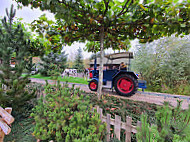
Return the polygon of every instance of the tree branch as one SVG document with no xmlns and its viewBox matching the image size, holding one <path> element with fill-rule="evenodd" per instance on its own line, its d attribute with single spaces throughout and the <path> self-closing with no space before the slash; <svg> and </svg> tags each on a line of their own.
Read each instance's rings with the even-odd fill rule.
<svg viewBox="0 0 190 142">
<path fill-rule="evenodd" d="M 125 10 L 126 7 L 129 1 L 129 0 L 125 3 L 125 4 L 122 10 L 121 11 L 116 17 L 118 17 L 122 15 L 124 10 Z M 127 9 L 125 12 L 126 14 Z"/>
<path fill-rule="evenodd" d="M 107 0 L 104 0 L 105 6 L 106 8 L 104 12 L 103 16 L 103 18 L 108 10 L 108 7 L 110 0 L 108 0 L 108 2 L 105 1 Z"/>
</svg>

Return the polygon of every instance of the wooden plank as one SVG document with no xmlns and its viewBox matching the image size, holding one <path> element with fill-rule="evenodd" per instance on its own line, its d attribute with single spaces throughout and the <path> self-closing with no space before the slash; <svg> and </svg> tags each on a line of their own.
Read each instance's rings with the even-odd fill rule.
<svg viewBox="0 0 190 142">
<path fill-rule="evenodd" d="M 0 142 L 3 142 L 5 134 L 4 133 L 0 127 Z"/>
<path fill-rule="evenodd" d="M 136 126 L 131 126 L 131 132 L 136 133 L 137 133 Z M 125 130 L 126 126 L 126 122 L 121 122 L 121 128 Z M 115 119 L 110 118 L 112 119 L 110 119 L 110 124 L 113 125 L 115 125 Z M 106 119 L 108 119 L 104 116 L 102 116 L 102 122 L 106 122 Z"/>
<path fill-rule="evenodd" d="M 103 111 L 102 108 L 99 108 L 98 112 L 99 111 L 98 113 L 100 114 L 100 119 L 102 120 L 103 113 L 101 112 Z"/>
<path fill-rule="evenodd" d="M 10 115 L 12 111 L 12 108 L 11 107 L 7 107 L 6 109 L 5 107 L 5 111 L 7 111 Z"/>
<path fill-rule="evenodd" d="M 115 115 L 115 119 L 114 132 L 116 136 L 116 139 L 117 137 L 119 141 L 120 140 L 120 136 L 121 124 L 121 117 L 117 115 Z"/>
<path fill-rule="evenodd" d="M 6 135 L 7 135 L 11 132 L 11 128 L 1 119 L 0 120 L 0 127 L 5 134 Z"/>
<path fill-rule="evenodd" d="M 131 129 L 132 123 L 132 118 L 128 116 L 126 118 L 126 130 L 125 128 L 126 132 L 126 136 L 125 141 L 127 142 L 131 142 L 131 135 L 132 127 Z"/>
<path fill-rule="evenodd" d="M 107 134 L 106 139 L 108 142 L 110 141 L 110 124 L 111 114 L 107 114 L 106 122 L 107 126 L 106 125 L 107 130 Z"/>
<path fill-rule="evenodd" d="M 97 112 L 98 114 L 99 112 L 99 106 L 96 106 Z"/>
<path fill-rule="evenodd" d="M 11 115 L 5 110 L 1 107 L 0 108 L 0 115 L 3 119 L 5 121 L 9 124 L 10 124 L 14 121 L 14 117 Z"/>
<path fill-rule="evenodd" d="M 141 125 L 141 122 L 139 121 L 137 122 L 137 126 L 133 126 L 132 123 L 132 118 L 130 117 L 125 118 L 127 119 L 126 122 L 121 122 L 121 117 L 116 115 L 115 114 L 115 119 L 112 119 L 111 116 L 112 115 L 108 114 L 106 115 L 110 115 L 110 116 L 104 116 L 102 112 L 102 110 L 99 106 L 95 106 L 95 107 L 97 110 L 97 111 L 100 115 L 101 120 L 107 124 L 107 133 L 110 133 L 110 125 L 114 125 L 114 133 L 115 133 L 117 138 L 120 140 L 120 133 L 121 129 L 127 130 L 126 131 L 126 140 L 127 142 L 131 142 L 131 132 L 133 133 L 137 133 L 137 131 L 136 127 Z M 109 141 L 110 137 L 110 135 L 107 135 L 107 141 Z M 109 117 L 111 118 L 108 118 Z"/>
<path fill-rule="evenodd" d="M 141 129 L 141 122 L 139 121 L 137 121 L 137 127 L 140 127 Z"/>
</svg>

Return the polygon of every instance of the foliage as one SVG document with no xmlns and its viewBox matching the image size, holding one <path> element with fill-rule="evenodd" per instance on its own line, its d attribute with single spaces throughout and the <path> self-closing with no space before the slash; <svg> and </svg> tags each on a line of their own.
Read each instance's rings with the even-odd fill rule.
<svg viewBox="0 0 190 142">
<path fill-rule="evenodd" d="M 190 139 L 189 133 L 190 131 L 190 123 L 189 125 L 190 119 L 190 106 L 188 110 L 181 110 L 181 102 L 183 101 L 178 101 L 178 104 L 176 108 L 171 108 L 168 103 L 165 103 L 165 105 L 159 108 L 156 114 L 157 125 L 154 125 L 150 126 L 147 122 L 146 117 L 148 116 L 144 115 L 143 115 L 141 120 L 142 124 L 142 127 L 139 132 L 137 136 L 138 141 L 146 142 L 150 141 L 161 142 L 176 142 L 181 141 L 188 142 Z"/>
<path fill-rule="evenodd" d="M 8 19 L 8 22 L 6 17 L 5 16 L 2 20 L 2 24 L 3 26 L 1 30 L 0 28 L 0 35 L 1 33 L 0 40 L 0 57 L 3 61 L 3 62 L 0 66 L 1 73 L 0 74 L 0 104 L 2 104 L 5 106 L 13 107 L 15 112 L 20 111 L 21 111 L 24 104 L 29 100 L 34 97 L 34 92 L 30 93 L 26 90 L 25 89 L 26 84 L 29 83 L 28 76 L 27 74 L 25 77 L 21 77 L 24 69 L 26 68 L 27 63 L 31 61 L 30 58 L 29 45 L 30 47 L 29 41 L 25 39 L 25 36 L 22 27 L 18 23 L 17 27 L 13 27 L 13 20 L 15 15 L 15 11 L 13 8 L 13 4 L 11 7 L 10 14 L 6 8 L 6 11 Z M 11 66 L 10 62 L 12 58 L 14 54 L 15 67 Z"/>
<path fill-rule="evenodd" d="M 30 115 L 32 112 L 32 110 L 37 103 L 37 99 L 35 98 L 31 100 L 30 99 L 29 103 L 23 106 L 24 110 L 21 115 L 20 113 L 18 116 L 18 114 L 14 116 L 15 120 L 13 124 L 12 125 L 11 129 L 11 133 L 5 137 L 4 141 L 7 142 L 30 142 L 37 142 L 33 134 L 32 136 L 33 130 L 34 132 L 35 123 L 34 119 L 30 117 Z M 28 85 L 26 87 L 27 91 L 32 92 L 35 88 L 36 90 L 36 94 L 39 95 L 43 92 L 43 85 L 39 83 L 31 82 L 33 83 L 26 84 Z"/>
<path fill-rule="evenodd" d="M 35 123 L 33 118 L 30 117 L 31 112 L 32 114 L 32 109 L 33 109 L 37 102 L 36 97 L 35 99 L 30 100 L 28 104 L 23 106 L 24 107 L 24 111 L 20 114 L 13 117 L 15 117 L 15 121 L 12 125 L 11 129 L 11 133 L 5 137 L 4 141 L 7 142 L 28 142 L 28 141 L 32 142 L 36 142 L 36 140 L 34 136 L 32 134 L 34 130 L 35 125 L 33 124 Z M 31 92 L 35 89 L 36 89 L 36 93 L 39 94 L 43 91 L 43 85 L 38 83 L 33 82 L 28 84 L 27 83 L 26 89 L 30 92 Z"/>
<path fill-rule="evenodd" d="M 45 53 L 48 54 L 51 52 L 57 53 L 58 52 L 60 53 L 62 49 L 63 44 L 61 36 L 59 32 L 59 26 L 56 25 L 54 21 L 50 20 L 47 19 L 46 15 L 41 15 L 38 20 L 34 20 L 31 24 L 31 30 L 37 34 L 35 38 L 33 38 L 34 44 L 34 46 L 45 50 Z"/>
<path fill-rule="evenodd" d="M 148 122 L 151 123 L 155 123 L 155 113 L 157 109 L 157 105 L 153 104 L 150 104 L 146 102 L 141 102 L 129 100 L 128 99 L 118 98 L 114 96 L 107 95 L 103 95 L 101 99 L 102 100 L 97 100 L 97 96 L 95 94 L 91 94 L 91 95 L 87 93 L 87 95 L 89 95 L 91 99 L 91 104 L 96 105 L 97 105 L 103 109 L 103 113 L 106 114 L 106 113 L 110 113 L 112 118 L 116 117 L 115 116 L 115 114 L 121 116 L 121 120 L 124 121 L 126 120 L 126 116 L 129 116 L 133 118 L 132 124 L 136 125 L 137 121 L 140 121 L 140 115 L 144 112 L 146 112 L 148 115 Z"/>
<path fill-rule="evenodd" d="M 188 34 L 189 20 L 189 3 L 185 1 L 180 2 L 176 1 L 159 1 L 145 0 L 141 4 L 139 0 L 135 1 L 124 0 L 124 2 L 120 2 L 115 0 L 105 1 L 94 1 L 92 0 L 88 1 L 84 1 L 80 0 L 76 2 L 74 1 L 57 1 L 51 0 L 47 1 L 43 0 L 36 1 L 28 0 L 14 0 L 21 3 L 25 6 L 30 5 L 35 8 L 39 7 L 42 10 L 50 10 L 55 15 L 58 20 L 59 30 L 65 42 L 82 41 L 86 40 L 91 41 L 100 41 L 99 37 L 101 28 L 104 27 L 104 36 L 106 40 L 107 45 L 112 45 L 112 48 L 119 48 L 119 46 L 113 46 L 116 45 L 121 44 L 122 40 L 140 38 L 142 42 L 150 41 L 158 38 L 164 36 L 171 35 L 171 33 L 175 33 L 182 34 L 180 33 Z M 111 46 L 106 46 L 107 49 Z"/>
<path fill-rule="evenodd" d="M 50 76 L 52 80 L 58 80 L 58 79 L 60 75 L 61 70 L 59 68 L 57 65 L 51 63 L 49 66 L 50 66 L 51 70 L 48 71 L 48 75 Z"/>
<path fill-rule="evenodd" d="M 32 115 L 34 117 L 36 124 L 34 134 L 37 138 L 44 140 L 49 140 L 64 141 L 68 142 L 73 141 L 100 141 L 104 138 L 105 130 L 105 125 L 101 121 L 97 113 L 91 111 L 93 105 L 89 105 L 89 96 L 84 97 L 79 89 L 80 88 L 74 89 L 74 85 L 71 89 L 65 86 L 61 86 L 59 82 L 57 86 L 52 86 L 48 84 L 45 89 L 46 96 L 44 100 L 41 98 L 38 105 L 36 106 Z"/>
<path fill-rule="evenodd" d="M 111 114 L 111 116 L 113 119 L 115 114 L 119 115 L 122 117 L 122 121 L 126 120 L 125 116 L 131 116 L 133 119 L 133 125 L 136 125 L 137 120 L 140 120 L 140 116 L 142 112 L 146 112 L 148 115 L 148 122 L 152 124 L 155 123 L 155 111 L 157 110 L 156 105 L 152 104 L 149 104 L 145 102 L 138 102 L 126 99 L 118 98 L 117 98 L 113 96 L 104 95 L 102 101 L 98 101 L 96 96 L 95 94 L 87 93 L 83 92 L 84 97 L 85 99 L 87 95 L 88 96 L 90 97 L 90 104 L 94 105 L 98 104 L 103 110 L 104 116 L 107 113 Z M 16 118 L 16 122 L 13 124 L 12 128 L 12 132 L 7 136 L 6 137 L 5 141 L 11 141 L 15 140 L 16 142 L 19 141 L 29 141 L 33 142 L 37 141 L 33 138 L 31 130 L 32 131 L 33 131 L 35 126 L 34 120 L 30 118 L 28 120 L 28 114 L 26 110 L 25 112 L 27 113 L 25 118 L 23 120 L 23 117 Z M 32 91 L 34 88 L 38 88 L 36 92 L 43 92 L 43 88 L 42 84 L 34 83 L 30 83 L 27 88 Z M 133 133 L 132 142 L 136 142 L 136 137 Z M 121 134 L 121 140 L 124 140 L 124 134 L 125 133 Z M 112 141 L 119 141 L 115 139 L 117 138 L 113 138 Z"/>
<path fill-rule="evenodd" d="M 32 132 L 34 131 L 34 119 L 32 118 L 26 118 L 22 119 L 16 119 L 16 122 L 14 122 L 11 129 L 11 133 L 9 135 L 5 136 L 5 137 L 4 141 L 7 142 L 30 142 L 28 141 L 32 142 L 36 142 L 36 140 L 34 136 L 32 136 Z"/>
<path fill-rule="evenodd" d="M 83 57 L 82 53 L 82 49 L 79 47 L 76 54 L 74 63 L 73 68 L 78 70 L 78 72 L 82 72 L 84 70 Z"/>
<path fill-rule="evenodd" d="M 102 87 L 103 73 L 103 55 L 104 47 L 107 48 L 111 47 L 113 49 L 123 49 L 127 50 L 129 48 L 127 44 L 129 40 L 138 38 L 142 42 L 150 42 L 161 37 L 165 36 L 169 36 L 174 33 L 181 34 L 189 34 L 189 26 L 190 12 L 189 7 L 190 3 L 185 0 L 179 2 L 175 0 L 166 1 L 158 0 L 144 0 L 143 2 L 140 0 L 125 0 L 121 2 L 117 0 L 101 0 L 97 1 L 91 0 L 79 0 L 75 1 L 71 0 L 40 0 L 36 1 L 30 0 L 15 0 L 16 2 L 21 3 L 25 6 L 31 5 L 32 8 L 38 8 L 38 7 L 42 10 L 49 10 L 54 13 L 57 20 L 57 25 L 60 27 L 56 30 L 53 30 L 55 34 L 60 34 L 64 42 L 70 44 L 75 41 L 79 41 L 83 42 L 88 41 L 92 42 L 96 41 L 100 44 L 100 48 L 95 48 L 99 51 L 100 49 L 100 61 L 98 89 L 98 99 L 100 99 Z M 94 51 L 95 47 L 94 49 L 90 51 Z"/>
<path fill-rule="evenodd" d="M 148 84 L 150 89 L 153 91 L 182 94 L 189 95 L 190 90 L 189 86 L 190 80 L 189 75 L 190 77 L 190 60 L 188 60 L 189 56 L 190 56 L 189 43 L 189 36 L 187 36 L 183 38 L 177 38 L 173 36 L 169 38 L 167 38 L 161 39 L 151 44 L 142 45 L 142 47 L 138 49 L 138 50 L 135 55 L 135 59 L 132 65 L 133 65 L 133 69 L 137 72 L 141 74 L 142 79 L 146 80 Z"/>
<path fill-rule="evenodd" d="M 92 54 L 90 58 L 91 61 L 96 58 L 100 58 L 100 52 L 98 52 L 93 54 Z M 105 56 L 105 53 L 104 54 Z"/>
<path fill-rule="evenodd" d="M 137 140 L 140 140 L 140 142 L 152 142 L 156 139 L 154 139 L 155 135 L 155 133 L 151 133 L 150 126 L 149 122 L 148 124 L 147 121 L 147 115 L 142 114 L 141 117 L 141 128 L 137 128 L 138 132 L 136 136 L 137 136 Z"/>
<path fill-rule="evenodd" d="M 135 127 L 137 125 L 137 121 L 140 121 L 141 114 L 143 113 L 147 113 L 148 115 L 147 119 L 149 123 L 154 124 L 156 123 L 155 117 L 155 113 L 157 109 L 157 105 L 153 104 L 150 104 L 146 102 L 142 102 L 134 101 L 123 98 L 107 95 L 102 95 L 102 96 L 101 100 L 98 100 L 96 94 L 87 93 L 86 95 L 90 96 L 90 102 L 91 104 L 101 106 L 99 107 L 103 108 L 103 113 L 105 117 L 107 113 L 111 114 L 111 118 L 115 119 L 115 115 L 117 115 L 121 116 L 121 119 L 124 123 L 126 120 L 126 116 L 130 116 L 133 120 L 132 123 Z M 121 131 L 121 141 L 125 141 L 125 135 L 123 131 Z M 132 142 L 136 142 L 136 135 L 134 134 L 132 134 L 131 140 Z M 117 139 L 113 137 L 112 141 L 118 141 Z M 115 132 L 111 131 L 111 135 L 112 134 Z"/>
<path fill-rule="evenodd" d="M 44 76 L 51 76 L 51 75 L 56 73 L 53 70 L 57 70 L 56 72 L 57 75 L 56 76 L 61 74 L 61 72 L 63 72 L 66 67 L 67 55 L 66 56 L 65 52 L 61 52 L 60 54 L 58 53 L 54 53 L 52 52 L 47 55 L 43 55 L 45 56 L 41 57 L 42 63 L 40 63 L 40 64 L 42 68 L 40 69 L 40 73 Z M 60 74 L 57 74 L 58 73 Z"/>
</svg>

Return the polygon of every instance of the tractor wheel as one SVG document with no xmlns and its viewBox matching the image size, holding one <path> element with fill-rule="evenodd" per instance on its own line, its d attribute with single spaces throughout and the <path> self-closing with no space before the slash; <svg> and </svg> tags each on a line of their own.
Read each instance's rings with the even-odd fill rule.
<svg viewBox="0 0 190 142">
<path fill-rule="evenodd" d="M 123 75 L 119 75 L 115 80 L 114 83 L 114 87 L 116 91 L 119 95 L 127 96 L 131 96 L 131 95 L 135 94 L 138 88 L 138 83 L 137 79 L 136 79 L 132 76 L 128 74 L 121 74 Z"/>
<path fill-rule="evenodd" d="M 90 90 L 93 91 L 97 91 L 98 87 L 98 81 L 96 80 L 91 80 L 88 85 Z"/>
</svg>

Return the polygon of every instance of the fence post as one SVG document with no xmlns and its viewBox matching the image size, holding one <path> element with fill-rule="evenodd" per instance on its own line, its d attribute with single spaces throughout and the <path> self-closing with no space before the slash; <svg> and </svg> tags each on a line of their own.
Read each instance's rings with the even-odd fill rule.
<svg viewBox="0 0 190 142">
<path fill-rule="evenodd" d="M 132 122 L 132 118 L 128 116 L 126 118 L 126 130 L 125 128 L 126 132 L 126 136 L 125 141 L 127 142 L 131 142 L 131 128 L 132 130 L 131 126 Z"/>
<path fill-rule="evenodd" d="M 141 122 L 139 121 L 137 121 L 137 127 L 140 127 L 140 131 L 141 129 Z M 136 141 L 138 142 L 138 140 Z"/>
<path fill-rule="evenodd" d="M 99 108 L 98 112 L 100 115 L 100 119 L 102 120 L 103 113 L 101 112 L 103 111 L 102 108 Z"/>
<path fill-rule="evenodd" d="M 139 121 L 137 121 L 137 127 L 140 127 L 141 129 L 141 122 Z"/>
<path fill-rule="evenodd" d="M 119 141 L 120 140 L 120 136 L 121 122 L 121 117 L 117 115 L 115 115 L 115 119 L 114 132 L 116 136 L 116 139 L 117 137 Z"/>
<path fill-rule="evenodd" d="M 107 127 L 107 133 L 106 140 L 109 141 L 110 141 L 110 123 L 111 115 L 109 114 L 107 114 L 106 125 L 107 123 L 106 129 Z"/>
</svg>

